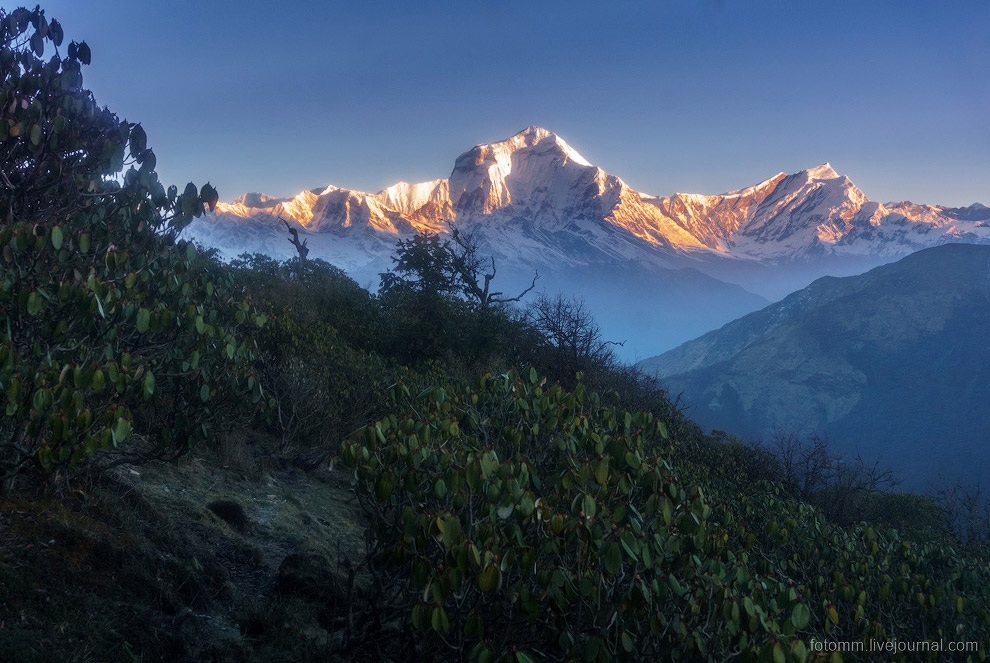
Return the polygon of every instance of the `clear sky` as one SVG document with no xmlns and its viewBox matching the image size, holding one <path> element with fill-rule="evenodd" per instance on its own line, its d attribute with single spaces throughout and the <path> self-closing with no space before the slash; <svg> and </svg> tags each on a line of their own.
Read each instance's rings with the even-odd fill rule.
<svg viewBox="0 0 990 663">
<path fill-rule="evenodd" d="M 273 2 L 250 0 L 53 0 L 41 6 L 62 23 L 67 40 L 88 41 L 94 57 L 83 78 L 98 100 L 126 119 L 143 123 L 158 158 L 158 171 L 164 183 L 213 182 L 224 201 L 251 190 L 282 196 L 329 184 L 373 192 L 400 180 L 417 182 L 449 176 L 455 157 L 479 143 L 501 140 L 532 124 L 554 130 L 590 161 L 647 194 L 718 193 L 748 186 L 782 171 L 791 173 L 829 161 L 875 200 L 957 205 L 990 202 L 990 3 L 986 0 L 853 0 L 849 1 L 761 0 L 546 1 L 534 0 L 389 0 Z"/>
</svg>

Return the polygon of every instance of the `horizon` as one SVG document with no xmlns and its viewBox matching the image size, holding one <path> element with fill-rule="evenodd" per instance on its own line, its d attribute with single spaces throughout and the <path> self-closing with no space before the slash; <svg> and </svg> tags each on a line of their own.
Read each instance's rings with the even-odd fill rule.
<svg viewBox="0 0 990 663">
<path fill-rule="evenodd" d="M 990 4 L 961 1 L 861 6 L 846 0 L 811 6 L 778 6 L 770 2 L 636 2 L 603 11 L 598 2 L 549 0 L 536 6 L 514 0 L 493 7 L 428 1 L 414 6 L 377 2 L 331 5 L 309 2 L 273 9 L 258 1 L 162 7 L 111 0 L 93 0 L 84 6 L 60 0 L 41 6 L 62 23 L 67 40 L 88 41 L 94 62 L 83 70 L 84 84 L 103 106 L 146 129 L 164 184 L 213 183 L 224 202 L 253 191 L 281 198 L 328 185 L 374 193 L 400 181 L 421 182 L 447 177 L 457 156 L 475 145 L 501 141 L 528 126 L 541 126 L 559 135 L 587 160 L 646 195 L 719 194 L 750 186 L 779 172 L 794 173 L 828 162 L 879 203 L 902 201 L 957 207 L 990 203 L 990 128 L 984 119 L 990 88 L 982 67 L 990 50 L 990 34 L 976 28 L 990 20 Z"/>
</svg>

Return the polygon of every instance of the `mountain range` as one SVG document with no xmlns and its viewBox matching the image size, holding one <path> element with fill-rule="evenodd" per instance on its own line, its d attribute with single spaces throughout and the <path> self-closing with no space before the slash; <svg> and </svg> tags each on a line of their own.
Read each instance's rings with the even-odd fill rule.
<svg viewBox="0 0 990 663">
<path fill-rule="evenodd" d="M 775 303 L 638 365 L 644 371 L 658 375 L 673 394 L 678 395 L 698 423 L 763 440 L 775 432 L 805 434 L 826 432 L 835 450 L 890 465 L 910 490 L 925 490 L 942 477 L 990 483 L 990 384 L 987 379 L 990 351 L 990 246 L 951 244 L 924 250 L 856 277 L 825 277 Z"/>
<path fill-rule="evenodd" d="M 659 353 L 764 305 L 826 274 L 855 274 L 924 248 L 950 242 L 990 243 L 990 209 L 978 203 L 966 208 L 871 201 L 846 177 L 827 164 L 789 175 L 779 173 L 748 188 L 717 195 L 683 194 L 656 196 L 634 191 L 618 177 L 592 165 L 552 131 L 532 126 L 505 140 L 476 146 L 458 157 L 448 178 L 415 184 L 400 182 L 374 194 L 332 186 L 304 191 L 291 198 L 276 198 L 258 193 L 245 194 L 196 221 L 187 231 L 193 239 L 218 248 L 228 257 L 251 251 L 286 258 L 295 255 L 280 218 L 295 226 L 308 241 L 311 254 L 338 265 L 365 287 L 377 288 L 379 274 L 389 269 L 396 241 L 417 232 L 446 232 L 453 223 L 497 260 L 501 290 L 525 284 L 538 272 L 540 288 L 584 296 L 608 338 L 628 342 L 620 352 L 627 360 Z"/>
</svg>

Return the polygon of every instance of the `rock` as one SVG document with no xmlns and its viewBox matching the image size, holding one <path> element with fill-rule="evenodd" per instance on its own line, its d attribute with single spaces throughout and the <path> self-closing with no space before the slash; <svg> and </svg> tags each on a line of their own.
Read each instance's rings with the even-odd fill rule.
<svg viewBox="0 0 990 663">
<path fill-rule="evenodd" d="M 207 508 L 237 531 L 243 533 L 249 530 L 251 524 L 242 506 L 236 502 L 229 500 L 218 500 L 208 504 Z"/>
<path fill-rule="evenodd" d="M 287 556 L 280 565 L 277 578 L 277 589 L 282 596 L 298 596 L 313 600 L 326 600 L 338 592 L 338 582 L 331 570 L 331 561 L 326 557 L 318 553 L 310 552 L 306 553 L 294 553 Z"/>
</svg>

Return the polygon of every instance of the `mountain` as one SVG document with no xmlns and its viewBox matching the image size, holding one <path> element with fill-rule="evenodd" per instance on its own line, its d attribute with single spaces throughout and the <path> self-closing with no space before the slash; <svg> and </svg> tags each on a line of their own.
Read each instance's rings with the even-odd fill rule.
<svg viewBox="0 0 990 663">
<path fill-rule="evenodd" d="M 825 277 L 776 303 L 638 365 L 645 371 L 658 375 L 673 394 L 680 394 L 699 423 L 744 436 L 765 437 L 775 430 L 801 432 L 826 431 L 838 450 L 881 460 L 894 468 L 909 489 L 923 489 L 940 476 L 990 482 L 990 379 L 990 351 L 990 246 L 950 244 L 921 251 L 856 277 Z"/>
<path fill-rule="evenodd" d="M 445 233 L 451 223 L 473 236 L 498 261 L 502 289 L 529 282 L 535 270 L 541 274 L 541 287 L 580 293 L 587 298 L 611 337 L 630 341 L 623 352 L 631 358 L 662 351 L 776 299 L 824 274 L 854 274 L 920 249 L 949 241 L 990 242 L 990 208 L 949 208 L 904 202 L 885 205 L 869 201 L 861 190 L 827 164 L 790 175 L 780 173 L 756 185 L 721 195 L 681 194 L 654 196 L 632 190 L 620 178 L 592 165 L 557 135 L 540 127 L 531 127 L 503 141 L 478 145 L 458 157 L 448 178 L 415 184 L 400 182 L 374 194 L 330 186 L 283 199 L 249 193 L 194 222 L 187 232 L 194 239 L 220 249 L 229 258 L 247 250 L 285 258 L 295 255 L 279 216 L 294 224 L 308 240 L 312 257 L 321 257 L 348 271 L 360 284 L 375 289 L 379 274 L 389 268 L 396 240 L 419 231 Z M 654 331 L 639 332 L 622 322 L 634 317 Z"/>
</svg>

